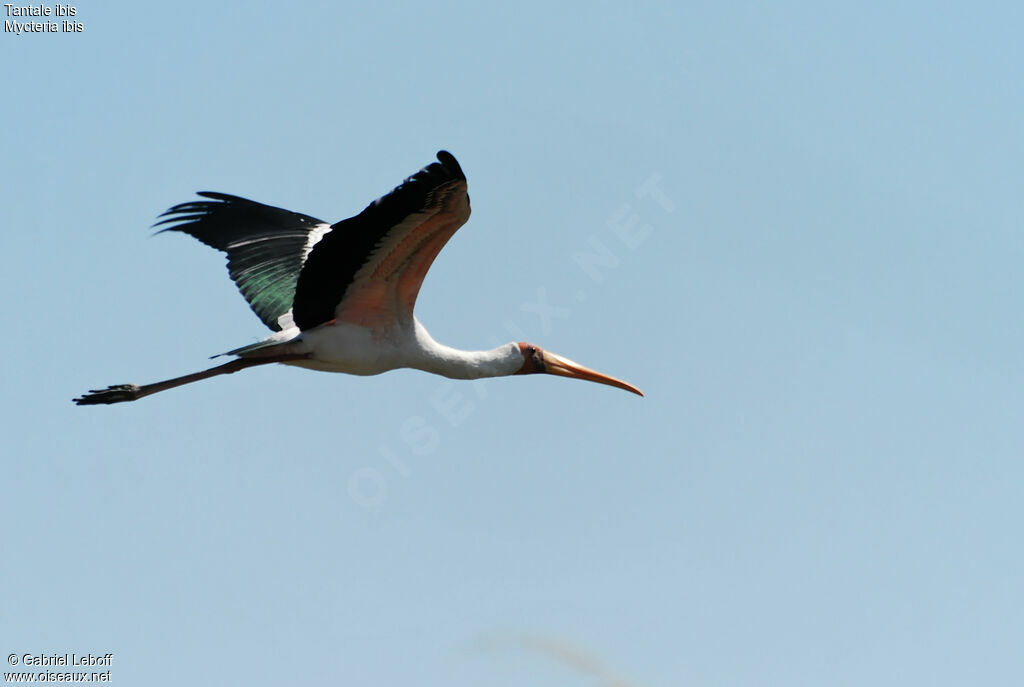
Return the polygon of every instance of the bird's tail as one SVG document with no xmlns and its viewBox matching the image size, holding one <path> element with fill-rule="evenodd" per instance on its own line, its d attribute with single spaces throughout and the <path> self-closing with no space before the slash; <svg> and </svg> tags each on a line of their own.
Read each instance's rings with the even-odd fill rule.
<svg viewBox="0 0 1024 687">
<path fill-rule="evenodd" d="M 295 327 L 290 327 L 281 331 L 272 334 L 261 341 L 243 346 L 229 351 L 211 356 L 213 358 L 228 356 L 251 357 L 247 355 L 258 351 L 263 352 L 258 357 L 263 357 L 267 354 L 272 354 L 289 352 L 295 352 L 295 347 L 282 346 L 278 351 L 264 350 L 284 344 L 297 343 L 301 341 L 301 332 Z"/>
</svg>

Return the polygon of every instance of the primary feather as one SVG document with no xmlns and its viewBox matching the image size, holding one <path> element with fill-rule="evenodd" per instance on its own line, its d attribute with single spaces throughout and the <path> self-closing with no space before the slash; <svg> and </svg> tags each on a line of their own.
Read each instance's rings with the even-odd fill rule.
<svg viewBox="0 0 1024 687">
<path fill-rule="evenodd" d="M 161 215 L 164 219 L 154 226 L 168 225 L 161 231 L 179 231 L 192 236 L 207 245 L 227 253 L 229 274 L 257 316 L 272 330 L 280 331 L 291 326 L 290 314 L 301 269 L 310 250 L 330 227 L 325 222 L 309 216 L 224 193 L 202 192 L 197 195 L 211 200 L 187 202 L 174 206 Z"/>
</svg>

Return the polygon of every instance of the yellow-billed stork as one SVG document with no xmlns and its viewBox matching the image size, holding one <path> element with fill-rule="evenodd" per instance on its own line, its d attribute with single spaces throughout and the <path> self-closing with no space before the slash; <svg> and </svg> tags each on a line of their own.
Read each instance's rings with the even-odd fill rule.
<svg viewBox="0 0 1024 687">
<path fill-rule="evenodd" d="M 461 380 L 521 374 L 546 373 L 602 383 L 643 395 L 635 386 L 595 371 L 529 343 L 509 343 L 487 351 L 461 351 L 436 342 L 412 313 L 423 279 L 440 250 L 471 214 L 466 177 L 453 155 L 441 150 L 434 161 L 357 215 L 331 225 L 311 217 L 223 193 L 201 192 L 202 200 L 176 205 L 161 215 L 163 231 L 181 231 L 226 254 L 229 274 L 258 317 L 275 332 L 263 341 L 227 352 L 236 359 L 211 369 L 148 385 L 115 385 L 74 399 L 78 405 L 105 404 L 132 401 L 170 388 L 259 365 L 278 363 L 325 371 L 369 376 L 398 368 L 414 368 Z"/>
</svg>

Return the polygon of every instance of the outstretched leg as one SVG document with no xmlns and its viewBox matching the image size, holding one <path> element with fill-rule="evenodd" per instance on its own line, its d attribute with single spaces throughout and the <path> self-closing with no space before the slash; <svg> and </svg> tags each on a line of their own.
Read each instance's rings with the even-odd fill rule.
<svg viewBox="0 0 1024 687">
<path fill-rule="evenodd" d="M 223 374 L 230 374 L 254 366 L 305 359 L 309 354 L 289 354 L 255 359 L 240 358 L 207 370 L 159 382 L 141 386 L 133 384 L 114 385 L 102 390 L 94 390 L 74 400 L 77 405 L 106 404 L 138 400 L 143 397 L 162 391 Z"/>
</svg>

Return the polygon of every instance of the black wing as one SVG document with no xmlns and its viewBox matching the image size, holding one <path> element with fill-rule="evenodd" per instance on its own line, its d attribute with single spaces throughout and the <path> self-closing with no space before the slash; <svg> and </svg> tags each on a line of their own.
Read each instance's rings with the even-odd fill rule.
<svg viewBox="0 0 1024 687">
<path fill-rule="evenodd" d="M 179 231 L 190 235 L 211 247 L 226 252 L 229 274 L 258 317 L 271 329 L 277 331 L 290 324 L 288 316 L 291 309 L 303 264 L 312 247 L 330 228 L 326 223 L 312 217 L 227 194 L 201 191 L 200 196 L 211 200 L 189 202 L 174 206 L 160 216 L 165 218 L 154 226 L 169 225 L 161 231 Z"/>
<path fill-rule="evenodd" d="M 339 317 L 373 327 L 397 317 L 410 317 L 424 275 L 438 253 L 450 237 L 469 217 L 470 209 L 466 178 L 456 159 L 446 151 L 439 151 L 435 162 L 423 168 L 386 195 L 373 202 L 357 216 L 336 223 L 311 250 L 299 276 L 293 307 L 294 322 L 304 331 Z"/>
</svg>

